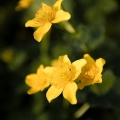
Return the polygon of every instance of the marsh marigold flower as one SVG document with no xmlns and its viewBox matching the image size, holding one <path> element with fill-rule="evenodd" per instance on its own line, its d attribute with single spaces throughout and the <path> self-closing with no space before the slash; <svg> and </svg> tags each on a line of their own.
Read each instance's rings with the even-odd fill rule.
<svg viewBox="0 0 120 120">
<path fill-rule="evenodd" d="M 15 8 L 16 11 L 20 11 L 20 10 L 28 8 L 33 2 L 35 0 L 20 0 L 18 3 L 18 4 Z"/>
<path fill-rule="evenodd" d="M 47 70 L 49 67 L 44 68 L 43 65 L 39 65 L 41 66 L 37 69 L 37 73 L 35 74 L 31 74 L 27 75 L 25 81 L 27 85 L 31 87 L 30 91 L 29 89 L 27 93 L 30 94 L 31 94 L 35 93 L 39 91 L 43 91 L 45 88 L 49 86 L 49 82 L 48 77 L 49 79 L 48 75 L 49 77 L 49 72 Z"/>
<path fill-rule="evenodd" d="M 77 78 L 81 71 L 82 65 L 83 67 L 86 63 L 86 60 L 84 59 L 77 60 L 74 62 L 72 64 L 67 55 L 63 55 L 65 56 L 60 56 L 57 63 L 53 68 L 52 66 L 50 81 L 51 86 L 48 90 L 46 94 L 46 96 L 49 102 L 50 102 L 54 99 L 58 97 L 61 93 L 63 93 L 63 97 L 68 100 L 71 104 L 76 104 L 77 102 L 76 96 L 76 92 L 78 88 L 76 83 L 73 81 Z"/>
<path fill-rule="evenodd" d="M 79 89 L 82 89 L 86 86 L 96 83 L 101 83 L 102 81 L 102 75 L 101 73 L 103 69 L 103 65 L 105 64 L 105 60 L 101 58 L 97 59 L 96 61 L 87 54 L 86 55 L 85 53 L 84 58 L 87 62 L 83 67 L 80 74 L 78 78 L 80 82 L 78 84 Z"/>
<path fill-rule="evenodd" d="M 52 23 L 58 23 L 62 21 L 68 20 L 70 19 L 70 15 L 69 13 L 64 11 L 60 9 L 61 5 L 61 4 L 63 0 L 58 0 L 53 6 L 49 6 L 44 3 L 42 3 L 42 8 L 39 9 L 35 15 L 35 18 L 26 22 L 25 26 L 28 27 L 38 27 L 38 29 L 34 32 L 34 36 L 35 40 L 37 40 L 39 43 L 41 40 L 44 36 L 50 29 L 52 25 Z"/>
</svg>

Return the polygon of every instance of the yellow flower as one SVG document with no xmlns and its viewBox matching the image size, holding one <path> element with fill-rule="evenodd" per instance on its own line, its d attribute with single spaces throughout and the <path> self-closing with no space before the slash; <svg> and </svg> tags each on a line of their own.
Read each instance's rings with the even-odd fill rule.
<svg viewBox="0 0 120 120">
<path fill-rule="evenodd" d="M 76 104 L 77 102 L 76 96 L 76 92 L 78 88 L 76 83 L 73 81 L 77 78 L 81 71 L 82 65 L 83 67 L 86 63 L 86 60 L 85 59 L 81 59 L 76 61 L 72 63 L 71 62 L 68 57 L 67 55 L 63 55 L 65 56 L 60 56 L 58 60 L 57 65 L 56 64 L 53 68 L 52 66 L 50 81 L 51 86 L 48 90 L 46 94 L 46 96 L 49 102 L 50 102 L 54 99 L 57 98 L 63 91 L 63 97 L 68 100 L 71 104 Z"/>
<path fill-rule="evenodd" d="M 1 58 L 4 62 L 8 63 L 12 63 L 14 61 L 15 55 L 15 51 L 12 49 L 8 49 L 4 51 L 0 54 L 0 60 Z"/>
<path fill-rule="evenodd" d="M 47 69 L 50 67 L 48 67 L 44 68 L 43 65 L 39 65 L 41 66 L 37 69 L 37 73 L 35 74 L 31 74 L 27 75 L 25 81 L 27 85 L 31 87 L 30 91 L 29 89 L 27 93 L 30 94 L 31 94 L 35 93 L 39 91 L 43 91 L 44 89 L 50 85 L 49 82 L 48 77 L 49 79 L 48 75 L 49 77 L 49 73 Z"/>
<path fill-rule="evenodd" d="M 33 2 L 33 0 L 20 0 L 18 3 L 18 4 L 15 8 L 16 11 L 20 11 L 20 10 L 28 8 Z"/>
<path fill-rule="evenodd" d="M 87 53 L 86 55 L 85 53 L 84 58 L 87 62 L 83 67 L 80 74 L 78 78 L 80 81 L 78 84 L 78 88 L 81 89 L 82 89 L 86 86 L 96 83 L 101 83 L 102 81 L 102 74 L 101 73 L 103 69 L 103 65 L 105 64 L 105 60 L 101 58 L 100 58 L 95 61 L 93 60 L 95 59 L 91 58 Z"/>
<path fill-rule="evenodd" d="M 69 13 L 62 10 L 60 10 L 61 4 L 63 0 L 58 0 L 53 6 L 49 6 L 44 3 L 42 3 L 42 8 L 38 10 L 36 14 L 34 19 L 27 21 L 25 25 L 27 27 L 38 27 L 38 29 L 34 32 L 34 36 L 35 40 L 37 40 L 39 43 L 44 36 L 50 29 L 52 25 L 52 23 L 56 23 L 70 19 L 70 15 Z"/>
</svg>

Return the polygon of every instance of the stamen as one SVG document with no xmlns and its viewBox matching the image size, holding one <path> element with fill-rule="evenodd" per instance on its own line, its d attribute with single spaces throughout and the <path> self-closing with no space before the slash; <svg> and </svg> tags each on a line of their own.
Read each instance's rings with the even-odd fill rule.
<svg viewBox="0 0 120 120">
<path fill-rule="evenodd" d="M 37 11 L 37 12 L 35 16 L 35 21 L 38 22 L 43 23 L 43 24 L 47 22 L 50 22 L 54 19 L 56 12 L 51 6 L 45 6 L 43 7 Z"/>
<path fill-rule="evenodd" d="M 67 84 L 69 83 L 67 82 L 73 81 L 73 78 L 75 75 L 76 70 L 74 66 L 66 64 L 62 64 L 58 65 L 58 67 L 55 67 L 55 69 L 53 71 L 52 77 L 50 82 L 52 82 L 50 83 L 58 88 L 63 87 Z"/>
<path fill-rule="evenodd" d="M 94 79 L 94 78 L 97 74 L 99 71 L 98 67 L 94 64 L 89 64 L 89 63 L 85 65 L 82 69 L 81 73 L 79 77 L 80 80 L 90 80 Z"/>
</svg>

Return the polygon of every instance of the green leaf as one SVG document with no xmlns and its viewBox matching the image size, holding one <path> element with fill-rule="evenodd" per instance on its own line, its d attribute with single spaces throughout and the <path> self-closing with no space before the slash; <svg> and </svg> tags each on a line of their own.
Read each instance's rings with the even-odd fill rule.
<svg viewBox="0 0 120 120">
<path fill-rule="evenodd" d="M 107 91 L 108 93 L 111 88 L 112 88 L 115 78 L 115 77 L 114 73 L 110 70 L 109 69 L 105 71 L 103 75 L 103 82 L 100 84 L 95 84 L 90 87 L 92 92 L 96 94 L 97 95 L 103 95 L 107 93 Z"/>
</svg>

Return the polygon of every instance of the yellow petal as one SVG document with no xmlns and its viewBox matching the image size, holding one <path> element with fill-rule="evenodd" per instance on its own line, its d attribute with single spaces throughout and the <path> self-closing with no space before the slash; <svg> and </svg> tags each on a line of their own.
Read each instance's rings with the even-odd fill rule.
<svg viewBox="0 0 120 120">
<path fill-rule="evenodd" d="M 34 86 L 36 84 L 35 79 L 37 79 L 37 75 L 35 74 L 30 74 L 26 76 L 25 83 L 29 86 Z"/>
<path fill-rule="evenodd" d="M 76 72 L 74 80 L 78 77 L 81 72 L 82 67 L 86 64 L 86 60 L 84 59 L 79 59 L 81 60 L 76 60 L 76 61 L 72 63 L 75 67 L 76 68 Z"/>
<path fill-rule="evenodd" d="M 55 17 L 51 22 L 53 23 L 57 23 L 63 21 L 69 20 L 71 16 L 69 13 L 62 10 L 60 10 L 56 12 L 56 16 Z"/>
<path fill-rule="evenodd" d="M 44 3 L 42 3 L 42 8 L 47 7 L 48 7 L 48 5 Z"/>
<path fill-rule="evenodd" d="M 77 103 L 76 94 L 77 88 L 78 88 L 75 82 L 72 82 L 68 83 L 65 87 L 63 91 L 63 95 L 65 99 L 66 99 L 72 104 L 76 104 Z"/>
<path fill-rule="evenodd" d="M 40 87 L 38 86 L 37 85 L 37 81 L 36 80 L 38 79 L 36 74 L 29 74 L 31 75 L 27 75 L 25 81 L 28 86 L 33 87 L 31 89 L 27 91 L 28 94 L 32 94 L 37 92 L 40 91 Z"/>
<path fill-rule="evenodd" d="M 58 61 L 59 60 L 55 59 L 51 61 L 51 66 L 53 67 L 57 66 Z"/>
<path fill-rule="evenodd" d="M 94 64 L 95 62 L 93 58 L 88 54 L 85 54 L 84 56 L 84 60 L 85 58 L 87 62 L 92 63 Z"/>
<path fill-rule="evenodd" d="M 63 0 L 58 0 L 53 6 L 55 9 L 60 10 L 61 4 Z"/>
<path fill-rule="evenodd" d="M 82 81 L 78 83 L 78 87 L 79 89 L 83 89 L 84 87 L 92 84 L 93 83 L 93 79 L 89 80 L 82 80 Z"/>
<path fill-rule="evenodd" d="M 97 83 L 102 83 L 102 74 L 97 74 L 99 75 L 96 75 L 94 79 L 92 84 Z"/>
<path fill-rule="evenodd" d="M 67 55 L 63 55 L 65 56 L 59 56 L 58 62 L 59 60 L 59 62 L 71 64 L 71 62 Z"/>
<path fill-rule="evenodd" d="M 37 40 L 39 43 L 44 36 L 50 29 L 52 24 L 49 22 L 45 24 L 46 25 L 41 26 L 34 32 L 34 36 L 35 40 Z"/>
<path fill-rule="evenodd" d="M 33 18 L 32 20 L 28 20 L 25 24 L 25 27 L 39 27 L 41 25 L 38 21 L 37 23 Z"/>
<path fill-rule="evenodd" d="M 37 74 L 41 74 L 39 73 L 43 72 L 44 68 L 44 66 L 42 65 L 40 65 L 37 70 Z"/>
<path fill-rule="evenodd" d="M 101 73 L 103 69 L 103 65 L 105 64 L 105 60 L 101 58 L 100 58 L 96 60 L 96 65 L 97 65 L 99 69 L 99 73 Z"/>
<path fill-rule="evenodd" d="M 53 67 L 48 67 L 50 66 L 46 67 L 45 66 L 44 72 L 50 74 L 52 74 L 53 70 Z"/>
<path fill-rule="evenodd" d="M 41 72 L 40 74 L 33 74 L 27 75 L 25 81 L 27 85 L 31 87 L 31 88 L 28 92 L 28 94 L 32 94 L 39 91 L 43 91 L 44 89 L 50 85 L 49 80 L 48 82 L 49 76 L 42 71 Z"/>
<path fill-rule="evenodd" d="M 31 88 L 31 89 L 26 92 L 30 95 L 31 94 L 33 94 L 37 92 L 41 90 L 38 88 Z"/>
<path fill-rule="evenodd" d="M 48 90 L 46 94 L 47 99 L 50 103 L 53 99 L 57 98 L 62 92 L 63 90 L 63 88 L 57 88 L 53 86 L 51 86 Z"/>
</svg>

